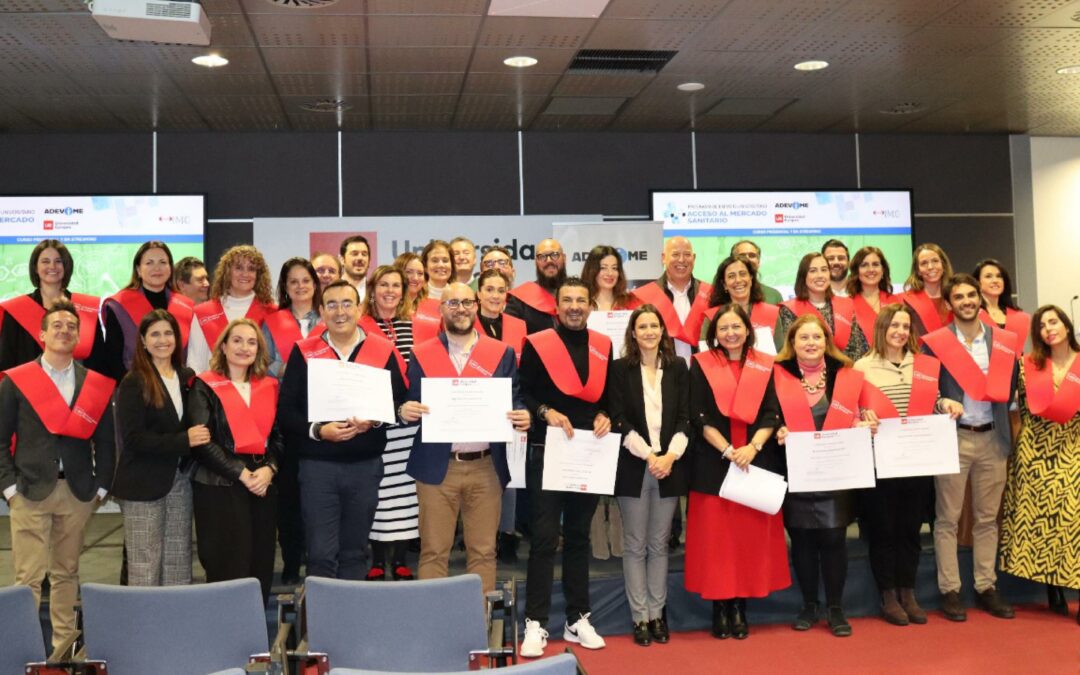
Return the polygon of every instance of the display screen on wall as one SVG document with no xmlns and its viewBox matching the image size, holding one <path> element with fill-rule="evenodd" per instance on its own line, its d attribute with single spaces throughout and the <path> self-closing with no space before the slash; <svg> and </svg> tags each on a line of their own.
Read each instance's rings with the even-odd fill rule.
<svg viewBox="0 0 1080 675">
<path fill-rule="evenodd" d="M 73 273 L 69 287 L 72 291 L 105 297 L 126 286 L 131 278 L 133 255 L 143 242 L 153 239 L 167 242 L 175 262 L 186 256 L 204 257 L 205 195 L 180 195 L 46 196 L 0 196 L 0 300 L 32 291 L 28 270 L 29 259 L 34 246 L 43 239 L 57 239 L 65 244 L 73 258 Z"/>
<path fill-rule="evenodd" d="M 871 245 L 880 248 L 890 262 L 894 287 L 899 288 L 907 276 L 913 248 L 911 190 L 795 191 L 676 191 L 656 190 L 651 193 L 651 218 L 663 222 L 665 238 L 683 235 L 691 240 L 696 254 L 695 276 L 710 282 L 720 261 L 727 257 L 733 244 L 744 239 L 753 240 L 762 250 L 760 277 L 763 283 L 777 288 L 787 297 L 793 293 L 794 279 L 801 258 L 806 253 L 820 250 L 823 243 L 831 238 L 843 241 L 852 255 L 861 247 Z"/>
</svg>

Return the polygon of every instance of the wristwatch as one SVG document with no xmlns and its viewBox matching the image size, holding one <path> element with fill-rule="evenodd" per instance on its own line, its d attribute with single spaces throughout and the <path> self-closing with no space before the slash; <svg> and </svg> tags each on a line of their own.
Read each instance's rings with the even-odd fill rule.
<svg viewBox="0 0 1080 675">
<path fill-rule="evenodd" d="M 546 424 L 547 423 L 546 416 L 547 413 L 551 408 L 545 404 L 541 404 L 537 409 L 537 417 L 541 420 Z"/>
<path fill-rule="evenodd" d="M 316 422 L 313 427 L 313 434 L 317 439 L 321 440 L 321 429 L 327 424 L 323 422 Z"/>
</svg>

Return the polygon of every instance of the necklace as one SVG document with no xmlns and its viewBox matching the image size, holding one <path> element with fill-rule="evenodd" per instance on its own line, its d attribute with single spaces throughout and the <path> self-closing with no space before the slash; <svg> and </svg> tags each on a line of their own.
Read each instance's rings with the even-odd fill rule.
<svg viewBox="0 0 1080 675">
<path fill-rule="evenodd" d="M 807 393 L 812 394 L 816 393 L 825 389 L 826 385 L 826 370 L 823 363 L 818 380 L 812 384 L 807 380 L 805 372 L 803 372 L 800 366 L 800 372 L 802 376 L 800 380 L 800 384 Z"/>
</svg>

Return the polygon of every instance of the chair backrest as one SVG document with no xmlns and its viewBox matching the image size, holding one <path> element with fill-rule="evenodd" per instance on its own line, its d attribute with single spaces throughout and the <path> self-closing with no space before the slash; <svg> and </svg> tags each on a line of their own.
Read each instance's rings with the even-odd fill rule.
<svg viewBox="0 0 1080 675">
<path fill-rule="evenodd" d="M 311 651 L 327 653 L 332 668 L 342 667 L 375 670 L 444 672 L 468 670 L 468 651 L 485 649 L 487 645 L 484 599 L 480 577 L 474 574 L 447 578 L 396 583 L 335 580 L 310 576 L 305 583 L 305 606 L 308 643 Z"/>
<path fill-rule="evenodd" d="M 13 586 L 0 589 L 0 673 L 22 673 L 27 662 L 40 662 L 46 659 L 44 640 L 38 610 L 31 588 L 27 586 Z"/>
<path fill-rule="evenodd" d="M 266 616 L 259 581 L 250 578 L 223 582 L 186 586 L 156 587 L 127 587 L 89 583 L 82 585 L 85 644 L 87 658 L 106 660 L 110 675 L 173 675 L 177 673 L 196 675 L 245 666 L 251 654 L 268 652 L 269 646 Z"/>
<path fill-rule="evenodd" d="M 508 667 L 498 669 L 500 675 L 576 675 L 578 662 L 574 654 L 564 653 L 558 655 Z M 333 668 L 330 675 L 426 675 L 422 673 L 405 673 L 393 671 L 381 671 L 359 670 L 348 668 L 341 669 Z M 444 675 L 474 675 L 476 671 L 461 671 L 453 673 L 447 673 Z"/>
</svg>

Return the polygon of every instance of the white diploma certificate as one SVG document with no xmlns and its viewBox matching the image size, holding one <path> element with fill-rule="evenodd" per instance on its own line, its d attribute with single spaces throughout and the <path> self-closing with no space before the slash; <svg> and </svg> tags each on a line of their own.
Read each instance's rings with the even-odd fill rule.
<svg viewBox="0 0 1080 675">
<path fill-rule="evenodd" d="M 620 358 L 626 330 L 632 310 L 603 311 L 595 310 L 589 314 L 587 321 L 587 328 L 603 334 L 611 339 L 614 358 Z"/>
<path fill-rule="evenodd" d="M 387 423 L 396 422 L 390 372 L 384 369 L 336 359 L 311 359 L 307 362 L 308 372 L 308 422 L 344 421 L 350 417 Z"/>
<path fill-rule="evenodd" d="M 773 330 L 771 328 L 759 327 L 754 329 L 755 337 L 754 349 L 764 354 L 776 356 L 776 349 Z"/>
<path fill-rule="evenodd" d="M 875 487 L 874 460 L 870 428 L 859 427 L 835 430 L 804 432 L 791 432 L 786 439 L 789 484 L 791 493 L 808 492 L 820 492 Z"/>
<path fill-rule="evenodd" d="M 881 419 L 874 439 L 874 451 L 878 479 L 914 476 L 927 476 L 960 473 L 956 423 L 947 415 L 929 415 L 904 418 Z"/>
<path fill-rule="evenodd" d="M 751 465 L 747 467 L 749 471 L 743 471 L 732 463 L 729 467 L 719 493 L 719 497 L 774 516 L 780 509 L 787 491 L 787 483 L 782 475 Z"/>
<path fill-rule="evenodd" d="M 514 441 L 507 444 L 506 449 L 510 480 L 506 488 L 526 488 L 526 468 L 528 445 L 528 433 L 514 431 Z"/>
<path fill-rule="evenodd" d="M 423 443 L 452 443 L 507 442 L 511 440 L 513 432 L 512 424 L 506 415 L 512 410 L 512 382 L 510 378 L 470 378 L 451 377 L 447 378 L 421 378 L 421 402 L 431 410 L 421 418 L 421 434 Z"/>
<path fill-rule="evenodd" d="M 549 426 L 547 430 L 544 453 L 543 490 L 560 491 L 613 495 L 621 435 L 610 432 L 601 438 L 596 438 L 591 430 L 575 429 L 573 439 L 568 439 L 561 427 Z"/>
</svg>

